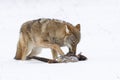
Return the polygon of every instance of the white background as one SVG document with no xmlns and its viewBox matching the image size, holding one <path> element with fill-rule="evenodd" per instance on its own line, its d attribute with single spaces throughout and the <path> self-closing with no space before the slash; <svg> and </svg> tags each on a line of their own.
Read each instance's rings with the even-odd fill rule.
<svg viewBox="0 0 120 80">
<path fill-rule="evenodd" d="M 118 0 L 0 0 L 0 80 L 120 80 L 120 1 Z M 37 19 L 39 18 L 53 18 L 67 21 L 75 25 L 79 23 L 81 24 L 81 31 L 82 37 L 81 41 L 78 45 L 77 49 L 77 53 L 82 52 L 83 52 L 83 55 L 87 56 L 88 60 L 87 61 L 72 63 L 50 64 L 49 64 L 34 60 L 26 61 L 17 61 L 13 59 L 15 55 L 16 51 L 16 46 L 19 36 L 19 30 L 23 22 L 30 20 Z M 43 56 L 51 58 L 51 53 L 49 49 L 43 49 L 42 53 L 38 56 Z M 65 53 L 68 51 L 67 48 L 62 48 Z"/>
</svg>

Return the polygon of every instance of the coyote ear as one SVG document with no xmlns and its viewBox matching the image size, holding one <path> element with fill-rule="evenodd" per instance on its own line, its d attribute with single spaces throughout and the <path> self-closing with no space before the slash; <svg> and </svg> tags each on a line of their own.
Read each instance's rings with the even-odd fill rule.
<svg viewBox="0 0 120 80">
<path fill-rule="evenodd" d="M 80 24 L 77 24 L 76 27 L 80 32 Z"/>
<path fill-rule="evenodd" d="M 69 33 L 73 30 L 72 29 L 71 26 L 67 25 L 66 26 L 66 32 Z"/>
<path fill-rule="evenodd" d="M 66 33 L 69 33 L 70 32 L 68 27 L 70 26 L 65 25 L 66 27 Z"/>
</svg>

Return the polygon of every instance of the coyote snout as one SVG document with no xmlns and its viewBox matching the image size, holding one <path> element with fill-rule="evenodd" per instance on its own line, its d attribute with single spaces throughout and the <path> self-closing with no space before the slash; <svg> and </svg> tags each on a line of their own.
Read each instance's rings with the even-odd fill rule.
<svg viewBox="0 0 120 80">
<path fill-rule="evenodd" d="M 26 56 L 31 57 L 37 55 L 39 52 L 40 54 L 41 48 L 50 48 L 52 52 L 53 58 L 54 59 L 56 59 L 58 54 L 60 55 L 64 55 L 64 53 L 61 49 L 60 47 L 65 46 L 67 46 L 69 49 L 69 53 L 73 55 L 77 54 L 76 53 L 76 48 L 78 43 L 79 43 L 81 35 L 80 34 L 80 24 L 79 24 L 75 26 L 74 26 L 71 24 L 67 22 L 59 20 L 53 19 L 39 19 L 35 20 L 29 21 L 23 24 L 20 30 L 20 34 L 19 39 L 17 46 L 17 49 L 15 59 L 20 60 L 24 60 L 28 57 Z"/>
</svg>

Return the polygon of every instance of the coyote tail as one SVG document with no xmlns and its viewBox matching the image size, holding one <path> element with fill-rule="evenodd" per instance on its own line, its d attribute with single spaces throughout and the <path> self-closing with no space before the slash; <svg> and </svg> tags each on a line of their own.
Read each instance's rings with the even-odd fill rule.
<svg viewBox="0 0 120 80">
<path fill-rule="evenodd" d="M 14 58 L 14 59 L 19 60 L 23 59 L 22 58 L 22 45 L 23 37 L 22 33 L 20 33 L 20 37 L 18 42 L 17 45 L 17 49 L 16 54 Z"/>
</svg>

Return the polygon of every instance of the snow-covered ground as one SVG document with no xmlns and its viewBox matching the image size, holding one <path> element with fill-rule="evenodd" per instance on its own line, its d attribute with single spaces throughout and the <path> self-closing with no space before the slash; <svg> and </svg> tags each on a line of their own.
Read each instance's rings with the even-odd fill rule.
<svg viewBox="0 0 120 80">
<path fill-rule="evenodd" d="M 120 1 L 118 0 L 0 0 L 0 80 L 120 80 Z M 78 46 L 77 51 L 77 53 L 82 52 L 83 52 L 84 55 L 88 57 L 87 61 L 72 63 L 50 64 L 49 64 L 34 60 L 28 61 L 17 61 L 12 58 L 15 56 L 16 49 L 16 45 L 18 40 L 20 26 L 26 21 L 34 19 L 38 19 L 39 18 L 54 18 L 64 20 L 70 22 L 74 25 L 75 25 L 80 22 L 81 26 L 82 39 Z M 38 56 L 52 57 L 49 49 L 43 49 L 42 53 Z M 66 48 L 61 48 L 66 52 L 67 52 L 67 48 L 65 47 Z"/>
</svg>

